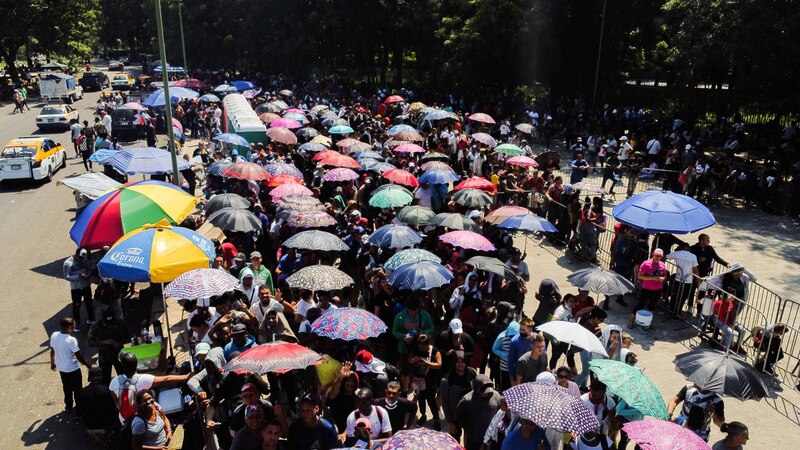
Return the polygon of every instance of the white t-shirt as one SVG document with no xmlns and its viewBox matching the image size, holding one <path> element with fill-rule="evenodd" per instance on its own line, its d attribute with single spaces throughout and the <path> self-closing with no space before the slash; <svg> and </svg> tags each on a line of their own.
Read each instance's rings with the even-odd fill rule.
<svg viewBox="0 0 800 450">
<path fill-rule="evenodd" d="M 271 299 L 268 305 L 263 305 L 260 300 L 257 301 L 252 304 L 249 310 L 257 319 L 259 323 L 263 320 L 265 314 L 271 310 L 274 310 L 279 313 L 284 313 L 284 306 L 275 299 Z"/>
<path fill-rule="evenodd" d="M 651 155 L 656 155 L 660 152 L 661 148 L 661 146 L 660 142 L 656 139 L 652 139 L 648 142 L 647 146 L 648 154 Z"/>
<path fill-rule="evenodd" d="M 151 388 L 153 384 L 155 377 L 154 375 L 146 374 L 137 374 L 131 379 L 135 379 L 135 391 L 140 392 Z M 125 382 L 128 378 L 123 375 L 119 375 L 113 378 L 109 386 L 109 390 L 116 395 L 118 399 L 122 396 L 122 392 Z M 120 413 L 119 418 L 121 423 L 123 423 L 124 419 Z"/>
<path fill-rule="evenodd" d="M 385 409 L 379 406 L 373 406 L 369 416 L 363 415 L 357 410 L 350 413 L 347 418 L 346 423 L 346 432 L 347 436 L 354 436 L 354 431 L 355 423 L 359 418 L 364 417 L 370 421 L 371 425 L 371 438 L 376 440 L 381 433 L 392 433 L 392 428 L 388 413 Z M 377 411 L 380 409 L 380 417 Z"/>
<path fill-rule="evenodd" d="M 302 299 L 296 303 L 296 313 L 304 317 L 305 319 L 308 310 L 317 306 L 317 304 L 313 301 L 310 303 Z"/>
<path fill-rule="evenodd" d="M 608 434 L 610 412 L 616 407 L 616 402 L 608 395 L 605 396 L 605 409 L 602 404 L 596 406 L 589 400 L 589 393 L 581 395 L 581 399 L 596 416 L 602 427 L 602 431 L 604 434 Z"/>
<path fill-rule="evenodd" d="M 574 317 L 572 311 L 566 306 L 562 304 L 556 309 L 552 317 L 560 321 L 575 322 Z"/>
<path fill-rule="evenodd" d="M 74 354 L 80 350 L 77 339 L 69 334 L 58 332 L 54 332 L 50 338 L 50 347 L 55 351 L 55 361 L 57 369 L 61 372 L 70 373 L 79 370 L 79 364 Z"/>
<path fill-rule="evenodd" d="M 693 283 L 693 274 L 692 272 L 693 268 L 698 267 L 698 261 L 696 255 L 688 251 L 680 250 L 671 253 L 666 256 L 667 260 L 674 260 L 677 266 L 676 277 L 676 281 L 684 283 Z"/>
<path fill-rule="evenodd" d="M 429 188 L 430 189 L 424 189 L 418 188 L 414 195 L 418 200 L 419 206 L 427 207 L 431 207 L 432 203 L 433 190 Z"/>
</svg>

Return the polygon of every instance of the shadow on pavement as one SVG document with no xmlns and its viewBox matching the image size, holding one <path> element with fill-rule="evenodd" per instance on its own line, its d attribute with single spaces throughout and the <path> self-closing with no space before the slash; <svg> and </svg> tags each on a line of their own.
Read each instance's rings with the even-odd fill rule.
<svg viewBox="0 0 800 450">
<path fill-rule="evenodd" d="M 29 270 L 39 274 L 53 277 L 58 278 L 63 278 L 63 264 L 65 259 L 67 259 L 67 256 L 64 257 L 46 264 L 30 268 Z M 66 296 L 67 300 L 69 300 L 68 295 Z M 68 294 L 68 285 L 66 294 Z M 66 279 L 64 283 L 67 283 Z"/>
<path fill-rule="evenodd" d="M 55 450 L 81 448 L 96 448 L 91 443 L 80 421 L 74 417 L 73 413 L 62 411 L 55 415 L 43 420 L 40 419 L 31 424 L 22 434 L 21 440 L 25 447 L 42 445 L 46 443 L 45 449 L 50 450 Z"/>
</svg>

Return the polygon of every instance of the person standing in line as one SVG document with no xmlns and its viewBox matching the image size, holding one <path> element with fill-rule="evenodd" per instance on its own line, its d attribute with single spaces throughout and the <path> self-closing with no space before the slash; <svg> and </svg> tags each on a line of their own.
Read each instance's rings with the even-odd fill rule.
<svg viewBox="0 0 800 450">
<path fill-rule="evenodd" d="M 64 396 L 65 411 L 72 411 L 77 394 L 82 388 L 82 377 L 79 362 L 91 369 L 91 364 L 81 355 L 77 339 L 70 334 L 75 330 L 75 321 L 70 316 L 60 319 L 60 331 L 54 332 L 50 337 L 50 363 L 52 372 L 58 370 L 61 379 Z"/>
<path fill-rule="evenodd" d="M 75 157 L 77 158 L 81 156 L 79 146 L 79 140 L 82 134 L 81 132 L 83 128 L 77 119 L 71 119 L 70 131 L 71 135 L 71 140 L 73 144 L 75 152 Z"/>
<path fill-rule="evenodd" d="M 81 301 L 85 302 L 88 316 L 87 324 L 94 324 L 94 312 L 92 295 L 89 274 L 89 267 L 87 257 L 88 253 L 86 249 L 82 248 L 78 248 L 74 254 L 66 259 L 63 264 L 63 276 L 70 282 L 70 286 L 73 314 L 75 324 L 74 331 L 80 331 L 80 311 Z"/>
<path fill-rule="evenodd" d="M 639 296 L 639 300 L 633 309 L 629 321 L 629 328 L 633 328 L 636 314 L 640 309 L 645 309 L 652 312 L 661 296 L 665 279 L 667 275 L 666 266 L 662 261 L 664 254 L 663 249 L 657 248 L 653 251 L 651 258 L 640 264 L 637 273 L 637 278 L 642 282 L 641 291 Z"/>
</svg>

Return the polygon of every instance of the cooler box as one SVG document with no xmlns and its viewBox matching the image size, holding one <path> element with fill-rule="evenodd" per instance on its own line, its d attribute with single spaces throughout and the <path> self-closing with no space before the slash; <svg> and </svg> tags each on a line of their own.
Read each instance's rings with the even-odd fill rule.
<svg viewBox="0 0 800 450">
<path fill-rule="evenodd" d="M 144 344 L 125 348 L 119 353 L 130 353 L 137 357 L 138 360 L 137 371 L 159 369 L 160 356 L 162 348 L 161 343 L 152 343 L 150 344 Z"/>
<path fill-rule="evenodd" d="M 170 414 L 182 411 L 184 407 L 183 398 L 180 388 L 173 388 L 171 389 L 165 389 L 158 392 L 158 397 L 157 402 L 161 406 L 163 414 Z"/>
</svg>

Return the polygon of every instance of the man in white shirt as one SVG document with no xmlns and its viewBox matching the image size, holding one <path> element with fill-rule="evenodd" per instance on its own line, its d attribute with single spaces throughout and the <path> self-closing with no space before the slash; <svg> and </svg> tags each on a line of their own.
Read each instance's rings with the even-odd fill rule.
<svg viewBox="0 0 800 450">
<path fill-rule="evenodd" d="M 81 134 L 82 126 L 78 120 L 73 119 L 71 120 L 72 124 L 70 126 L 71 139 L 73 143 L 75 151 L 76 157 L 80 157 L 80 154 L 77 141 Z"/>
<path fill-rule="evenodd" d="M 620 144 L 618 154 L 618 159 L 624 164 L 628 160 L 631 155 L 633 150 L 632 146 L 628 143 L 628 139 L 625 135 L 620 138 Z"/>
<path fill-rule="evenodd" d="M 51 370 L 54 371 L 58 370 L 61 378 L 64 396 L 65 410 L 70 412 L 73 408 L 75 395 L 82 389 L 82 378 L 79 363 L 80 363 L 91 369 L 91 364 L 85 360 L 80 351 L 77 339 L 69 334 L 74 331 L 75 321 L 70 317 L 65 317 L 60 320 L 60 326 L 61 330 L 52 334 L 50 338 L 50 352 Z"/>
<path fill-rule="evenodd" d="M 418 201 L 418 205 L 421 206 L 430 208 L 432 204 L 433 191 L 428 184 L 423 183 L 417 188 L 414 194 L 415 197 Z"/>
<path fill-rule="evenodd" d="M 661 145 L 659 140 L 654 137 L 648 141 L 647 145 L 648 163 L 651 163 L 656 160 L 657 155 L 661 152 Z"/>
<path fill-rule="evenodd" d="M 162 386 L 180 383 L 188 380 L 195 374 L 191 371 L 185 375 L 178 375 L 156 376 L 149 374 L 137 374 L 138 358 L 132 354 L 123 351 L 119 358 L 123 373 L 112 379 L 109 388 L 120 412 L 119 417 L 121 423 L 123 423 L 132 416 L 128 407 L 121 407 L 121 401 L 132 401 L 135 406 L 135 393 L 145 390 Z M 129 399 L 131 393 L 134 395 L 134 399 Z"/>
<path fill-rule="evenodd" d="M 346 421 L 346 435 L 350 437 L 354 436 L 356 421 L 362 417 L 368 419 L 371 425 L 371 439 L 375 442 L 383 442 L 392 435 L 392 429 L 389 415 L 385 409 L 379 406 L 373 406 L 373 394 L 371 389 L 367 388 L 360 388 L 356 394 L 356 407 L 358 408 L 349 414 Z"/>
<path fill-rule="evenodd" d="M 112 120 L 111 115 L 104 111 L 101 111 L 101 123 L 105 130 L 107 135 L 110 136 L 112 135 Z"/>
<path fill-rule="evenodd" d="M 689 297 L 693 289 L 694 277 L 699 276 L 699 265 L 697 256 L 689 251 L 690 247 L 688 243 L 681 243 L 676 248 L 676 250 L 666 256 L 666 259 L 674 261 L 676 265 L 676 269 L 674 283 L 671 295 L 671 309 L 674 316 L 678 316 L 683 309 L 684 304 Z M 691 316 L 692 303 L 690 302 L 688 307 L 688 311 Z"/>
</svg>

